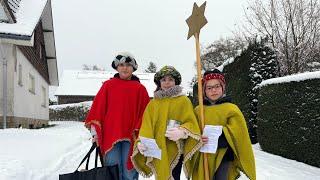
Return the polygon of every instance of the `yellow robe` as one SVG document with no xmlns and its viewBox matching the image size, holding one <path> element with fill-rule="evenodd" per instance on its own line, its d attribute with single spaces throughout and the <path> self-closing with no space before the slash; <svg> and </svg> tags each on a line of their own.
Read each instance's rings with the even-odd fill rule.
<svg viewBox="0 0 320 180">
<path fill-rule="evenodd" d="M 145 177 L 149 177 L 154 174 L 157 180 L 164 180 L 173 179 L 172 175 L 172 171 L 178 162 L 181 154 L 184 154 L 183 168 L 187 177 L 190 177 L 195 163 L 195 158 L 192 157 L 202 145 L 200 138 L 200 129 L 190 100 L 185 96 L 180 96 L 176 97 L 172 97 L 159 99 L 152 99 L 147 106 L 144 113 L 141 127 L 138 135 L 149 138 L 154 138 L 162 152 L 161 160 L 149 157 L 145 157 L 141 154 L 139 152 L 136 146 L 138 139 L 135 144 L 132 159 L 134 166 L 139 173 Z M 186 139 L 182 139 L 176 142 L 172 141 L 165 137 L 167 123 L 170 119 L 179 121 L 181 127 L 187 130 L 188 138 Z"/>
<path fill-rule="evenodd" d="M 249 136 L 247 127 L 246 122 L 242 113 L 239 108 L 235 105 L 231 103 L 224 103 L 216 105 L 208 106 L 204 106 L 205 125 L 223 125 L 223 133 L 224 133 L 229 145 L 232 149 L 234 156 L 234 160 L 233 160 L 228 172 L 228 180 L 233 180 L 237 179 L 240 175 L 239 171 L 241 171 L 251 180 L 256 180 L 255 161 L 251 143 Z M 228 148 L 219 148 L 215 154 L 208 154 L 208 160 L 209 172 L 210 180 L 212 180 L 213 176 L 220 164 L 227 149 Z M 203 153 L 198 152 L 197 165 L 194 169 L 192 180 L 204 180 L 204 172 L 203 157 Z M 199 107 L 196 107 L 195 110 L 198 117 L 199 117 Z"/>
</svg>

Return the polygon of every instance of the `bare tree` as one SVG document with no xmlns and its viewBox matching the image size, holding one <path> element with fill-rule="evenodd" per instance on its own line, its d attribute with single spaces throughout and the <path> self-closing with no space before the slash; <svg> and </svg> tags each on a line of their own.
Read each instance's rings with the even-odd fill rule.
<svg viewBox="0 0 320 180">
<path fill-rule="evenodd" d="M 230 58 L 234 58 L 239 55 L 244 48 L 245 46 L 245 42 L 244 42 L 240 39 L 238 39 L 234 37 L 230 37 L 226 38 L 219 38 L 221 39 L 215 41 L 206 47 L 202 47 L 201 50 L 201 61 L 203 70 L 211 69 L 220 66 L 225 61 Z"/>
<path fill-rule="evenodd" d="M 246 19 L 249 25 L 243 26 L 245 31 L 243 31 L 246 38 L 256 36 L 268 37 L 271 45 L 276 50 L 279 60 L 282 74 L 284 75 L 302 72 L 308 69 L 308 64 L 315 62 L 320 62 L 319 56 L 320 48 L 320 4 L 319 0 L 254 0 L 245 11 L 246 15 Z"/>
<path fill-rule="evenodd" d="M 82 66 L 82 70 L 87 70 L 100 71 L 104 71 L 105 69 L 101 67 L 100 67 L 97 65 L 91 65 L 83 64 Z"/>
</svg>

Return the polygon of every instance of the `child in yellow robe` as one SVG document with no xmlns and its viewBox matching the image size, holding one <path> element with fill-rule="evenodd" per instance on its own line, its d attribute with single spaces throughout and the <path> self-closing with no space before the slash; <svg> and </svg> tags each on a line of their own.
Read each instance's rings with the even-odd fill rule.
<svg viewBox="0 0 320 180">
<path fill-rule="evenodd" d="M 197 150 L 202 146 L 200 130 L 191 102 L 187 96 L 182 93 L 182 89 L 180 85 L 181 81 L 181 75 L 174 67 L 168 66 L 164 66 L 160 71 L 155 74 L 154 81 L 157 85 L 157 89 L 154 93 L 154 99 L 151 100 L 147 106 L 144 113 L 141 127 L 139 133 L 139 138 L 135 143 L 132 159 L 134 166 L 139 173 L 145 177 L 149 177 L 155 175 L 155 180 L 179 180 L 181 172 L 182 166 L 184 167 L 184 171 L 187 178 L 190 178 L 195 162 L 194 155 Z M 148 147 L 139 140 L 143 137 L 154 139 L 161 150 L 161 159 L 150 157 L 144 155 Z"/>
<path fill-rule="evenodd" d="M 208 153 L 208 165 L 210 180 L 236 180 L 240 175 L 239 171 L 241 171 L 251 180 L 255 180 L 256 178 L 255 161 L 251 143 L 248 132 L 246 122 L 242 113 L 236 104 L 231 103 L 230 98 L 225 95 L 225 90 L 226 84 L 224 76 L 218 69 L 204 72 L 203 80 L 204 98 L 204 116 L 205 125 L 222 126 L 222 133 L 219 137 L 217 143 L 218 147 L 216 153 Z M 204 176 L 203 153 L 199 153 L 198 164 L 194 169 L 193 180 L 205 180 Z M 205 145 L 209 140 L 207 136 L 203 136 L 202 139 Z M 195 110 L 198 117 L 199 117 L 199 107 L 196 107 Z"/>
</svg>

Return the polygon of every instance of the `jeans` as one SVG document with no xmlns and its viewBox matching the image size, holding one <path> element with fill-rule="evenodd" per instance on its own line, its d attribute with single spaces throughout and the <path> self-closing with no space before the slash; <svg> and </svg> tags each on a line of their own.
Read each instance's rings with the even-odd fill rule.
<svg viewBox="0 0 320 180">
<path fill-rule="evenodd" d="M 115 165 L 117 164 L 119 168 L 119 179 L 122 180 L 138 180 L 138 173 L 135 169 L 129 170 L 127 169 L 127 165 L 128 155 L 130 148 L 130 142 L 126 141 L 123 141 L 116 143 L 113 147 L 106 155 L 104 160 L 106 165 L 109 166 Z"/>
</svg>

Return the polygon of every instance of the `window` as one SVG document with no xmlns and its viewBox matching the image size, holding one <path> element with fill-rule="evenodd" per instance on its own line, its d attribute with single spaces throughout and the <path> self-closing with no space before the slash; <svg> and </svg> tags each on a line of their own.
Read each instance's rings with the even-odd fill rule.
<svg viewBox="0 0 320 180">
<path fill-rule="evenodd" d="M 23 65 L 19 64 L 18 69 L 18 83 L 21 87 L 23 85 L 22 80 L 22 66 Z"/>
<path fill-rule="evenodd" d="M 39 52 L 39 56 L 41 60 L 42 58 L 42 54 L 43 56 L 42 52 L 43 54 L 42 49 L 43 51 L 42 46 L 40 43 Z"/>
<path fill-rule="evenodd" d="M 41 105 L 42 107 L 46 107 L 47 97 L 47 95 L 46 88 L 42 86 L 42 101 Z"/>
<path fill-rule="evenodd" d="M 41 60 L 46 62 L 46 53 L 44 44 L 41 43 L 40 46 L 40 50 L 39 55 L 40 53 L 40 58 Z"/>
<path fill-rule="evenodd" d="M 35 79 L 33 75 L 29 74 L 29 92 L 30 92 L 34 94 L 35 94 Z"/>
</svg>

